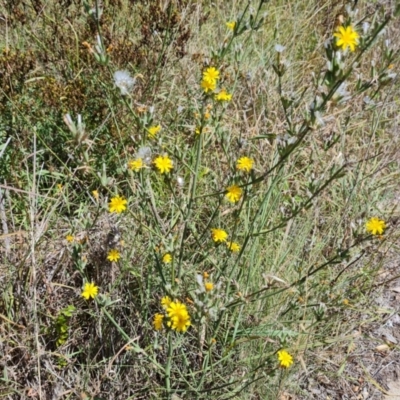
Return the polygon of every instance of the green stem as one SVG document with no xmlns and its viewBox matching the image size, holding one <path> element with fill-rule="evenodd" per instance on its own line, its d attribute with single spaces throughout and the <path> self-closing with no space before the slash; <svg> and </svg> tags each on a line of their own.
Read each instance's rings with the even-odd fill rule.
<svg viewBox="0 0 400 400">
<path fill-rule="evenodd" d="M 166 385 L 168 399 L 170 398 L 171 392 L 171 365 L 173 349 L 172 342 L 172 335 L 170 331 L 168 334 L 168 348 L 167 361 L 165 369 L 165 373 Z"/>
</svg>

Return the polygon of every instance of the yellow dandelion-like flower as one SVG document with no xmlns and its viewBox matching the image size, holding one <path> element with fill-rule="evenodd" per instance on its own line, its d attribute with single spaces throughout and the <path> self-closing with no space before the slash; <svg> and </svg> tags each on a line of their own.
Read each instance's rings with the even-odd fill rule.
<svg viewBox="0 0 400 400">
<path fill-rule="evenodd" d="M 367 221 L 365 226 L 367 231 L 368 232 L 374 235 L 381 235 L 383 234 L 385 229 L 386 229 L 386 225 L 384 221 L 379 219 L 380 218 L 373 217 L 368 221 Z"/>
<path fill-rule="evenodd" d="M 240 246 L 238 243 L 234 242 L 227 242 L 227 246 L 230 251 L 234 253 L 239 252 L 241 247 Z"/>
<path fill-rule="evenodd" d="M 203 79 L 201 82 L 201 86 L 203 90 L 207 93 L 210 91 L 212 92 L 213 91 L 216 89 L 216 81 L 210 81 Z"/>
<path fill-rule="evenodd" d="M 163 263 L 168 264 L 172 262 L 172 255 L 168 253 L 164 255 L 162 259 Z"/>
<path fill-rule="evenodd" d="M 97 200 L 99 199 L 99 192 L 97 190 L 93 190 L 92 193 L 92 194 L 96 201 Z"/>
<path fill-rule="evenodd" d="M 165 310 L 166 309 L 167 309 L 171 303 L 172 301 L 170 297 L 168 296 L 166 296 L 161 299 L 161 304 Z"/>
<path fill-rule="evenodd" d="M 206 120 L 210 118 L 211 116 L 211 115 L 208 111 L 204 113 L 204 119 Z"/>
<path fill-rule="evenodd" d="M 144 167 L 144 163 L 142 159 L 140 158 L 138 158 L 134 160 L 130 160 L 128 163 L 128 168 L 135 172 L 137 172 Z"/>
<path fill-rule="evenodd" d="M 231 30 L 233 31 L 235 29 L 236 23 L 235 21 L 229 21 L 225 23 L 226 27 Z"/>
<path fill-rule="evenodd" d="M 74 236 L 70 235 L 67 235 L 66 238 L 67 242 L 72 243 L 74 240 Z"/>
<path fill-rule="evenodd" d="M 231 185 L 225 190 L 227 191 L 226 196 L 229 202 L 234 203 L 238 202 L 240 199 L 242 195 L 242 190 L 239 186 L 235 185 Z"/>
<path fill-rule="evenodd" d="M 153 139 L 154 139 L 161 129 L 161 125 L 155 125 L 157 126 L 152 126 L 149 128 L 148 129 L 149 137 Z"/>
<path fill-rule="evenodd" d="M 178 317 L 171 318 L 169 322 L 168 321 L 168 326 L 172 329 L 183 333 L 187 331 L 187 330 L 191 324 L 190 318 L 188 315 L 187 317 L 183 316 L 176 316 Z"/>
<path fill-rule="evenodd" d="M 203 71 L 203 80 L 206 81 L 214 83 L 219 79 L 219 71 L 214 67 L 210 67 Z"/>
<path fill-rule="evenodd" d="M 191 324 L 190 317 L 186 305 L 178 301 L 174 302 L 172 301 L 167 309 L 167 313 L 170 320 L 167 325 L 178 332 L 186 332 L 188 328 Z"/>
<path fill-rule="evenodd" d="M 351 25 L 346 27 L 342 26 L 339 26 L 333 36 L 337 38 L 336 43 L 337 46 L 342 48 L 342 50 L 346 50 L 348 46 L 352 52 L 356 50 L 355 49 L 358 44 L 359 34 L 354 29 Z"/>
<path fill-rule="evenodd" d="M 168 173 L 173 169 L 173 162 L 167 155 L 165 156 L 158 156 L 154 161 L 154 163 L 156 167 L 161 174 Z"/>
<path fill-rule="evenodd" d="M 209 278 L 209 273 L 208 272 L 204 272 L 203 274 L 203 278 L 205 279 Z"/>
<path fill-rule="evenodd" d="M 221 229 L 217 228 L 212 228 L 214 229 L 211 229 L 212 238 L 214 242 L 226 242 L 228 236 L 227 232 Z"/>
<path fill-rule="evenodd" d="M 169 318 L 172 318 L 178 316 L 188 316 L 188 311 L 186 305 L 177 300 L 177 301 L 170 302 L 170 303 L 167 309 L 167 313 Z"/>
<path fill-rule="evenodd" d="M 285 368 L 289 368 L 293 363 L 293 359 L 291 355 L 285 350 L 281 350 L 277 352 L 278 358 L 281 367 Z"/>
<path fill-rule="evenodd" d="M 114 213 L 120 213 L 126 209 L 127 200 L 122 197 L 118 196 L 116 196 L 112 198 L 109 204 L 109 212 Z"/>
<path fill-rule="evenodd" d="M 219 101 L 231 101 L 232 97 L 232 94 L 227 93 L 225 89 L 222 89 L 219 93 L 215 95 L 215 99 Z"/>
<path fill-rule="evenodd" d="M 206 291 L 208 292 L 212 290 L 213 290 L 214 286 L 213 283 L 209 282 L 206 282 L 204 285 Z"/>
<path fill-rule="evenodd" d="M 92 298 L 94 299 L 98 294 L 98 287 L 93 283 L 85 283 L 83 290 L 81 294 L 86 300 L 90 300 L 88 299 Z"/>
<path fill-rule="evenodd" d="M 108 252 L 107 259 L 108 260 L 112 262 L 116 261 L 115 262 L 119 260 L 121 256 L 118 250 L 114 249 L 112 249 Z"/>
<path fill-rule="evenodd" d="M 236 169 L 240 171 L 251 172 L 249 171 L 253 168 L 254 160 L 248 157 L 242 157 L 238 159 L 236 165 Z"/>
<path fill-rule="evenodd" d="M 154 315 L 153 324 L 155 330 L 157 331 L 161 330 L 163 326 L 163 322 L 164 316 L 163 314 L 158 313 Z"/>
</svg>

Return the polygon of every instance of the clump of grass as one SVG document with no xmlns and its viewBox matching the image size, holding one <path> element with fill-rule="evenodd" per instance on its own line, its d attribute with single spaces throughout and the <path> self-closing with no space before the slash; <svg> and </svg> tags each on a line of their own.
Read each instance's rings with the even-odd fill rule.
<svg viewBox="0 0 400 400">
<path fill-rule="evenodd" d="M 38 396 L 75 396 L 81 391 L 95 397 L 132 398 L 250 398 L 251 394 L 276 398 L 286 379 L 297 368 L 307 349 L 322 345 L 337 327 L 334 323 L 369 291 L 377 265 L 373 255 L 391 244 L 390 208 L 376 202 L 381 192 L 374 181 L 380 168 L 391 166 L 391 152 L 379 153 L 388 139 L 374 140 L 382 134 L 379 103 L 395 78 L 391 70 L 398 54 L 389 47 L 379 54 L 379 63 L 374 62 L 367 76 L 363 64 L 370 56 L 394 16 L 376 11 L 357 20 L 356 11 L 348 8 L 338 27 L 316 36 L 312 49 L 298 45 L 299 58 L 291 60 L 289 46 L 296 46 L 286 36 L 263 51 L 262 68 L 247 70 L 263 45 L 264 36 L 274 39 L 268 9 L 280 10 L 264 1 L 247 5 L 220 25 L 220 38 L 207 48 L 200 29 L 194 36 L 193 20 L 205 28 L 214 14 L 189 2 L 151 2 L 135 6 L 142 28 L 137 42 L 129 36 L 138 33 L 134 19 L 123 29 L 117 5 L 96 2 L 82 10 L 71 3 L 63 10 L 54 5 L 55 16 L 74 15 L 77 23 L 71 25 L 72 39 L 57 33 L 56 19 L 43 18 L 44 33 L 32 58 L 40 65 L 40 73 L 6 50 L 4 62 L 22 66 L 11 86 L 3 89 L 7 118 L 20 133 L 3 147 L 1 157 L 8 197 L 2 197 L 2 224 L 21 232 L 21 241 L 6 244 L 1 314 L 7 325 L 5 372 L 3 380 L 12 395 L 25 396 L 25 387 Z M 316 61 L 310 72 L 304 72 L 301 65 L 311 51 Z M 190 43 L 203 44 L 202 53 L 186 56 Z M 360 122 L 377 118 L 371 129 Z M 19 374 L 14 371 L 23 358 L 25 367 Z M 21 24 L 34 17 L 27 14 Z"/>
</svg>

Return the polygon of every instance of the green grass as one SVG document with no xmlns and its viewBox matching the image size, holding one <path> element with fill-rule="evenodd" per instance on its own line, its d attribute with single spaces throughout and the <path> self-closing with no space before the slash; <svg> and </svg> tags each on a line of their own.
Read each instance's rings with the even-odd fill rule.
<svg viewBox="0 0 400 400">
<path fill-rule="evenodd" d="M 222 2 L 216 6 L 207 1 L 147 2 L 132 4 L 123 0 L 106 3 L 99 22 L 78 2 L 48 3 L 41 11 L 32 4 L 3 4 L 7 24 L 1 28 L 0 136 L 1 218 L 0 254 L 2 341 L 2 385 L 7 398 L 37 398 L 204 399 L 276 399 L 284 390 L 303 395 L 300 382 L 292 378 L 306 365 L 324 368 L 317 351 L 354 340 L 350 333 L 359 310 L 373 311 L 374 280 L 397 236 L 391 220 L 398 212 L 394 206 L 398 178 L 398 152 L 394 145 L 398 82 L 389 75 L 398 63 L 397 25 L 374 3 L 361 5 L 358 15 L 353 17 L 334 2 L 250 2 Z M 342 55 L 343 67 L 334 66 L 330 75 L 326 63 L 333 60 L 335 14 L 354 24 L 362 37 L 357 52 Z M 155 313 L 165 313 L 159 301 L 166 295 L 185 304 L 192 323 L 185 334 L 172 330 L 165 314 L 163 330 L 156 332 L 152 323 Z M 203 69 L 214 65 L 222 75 L 218 86 L 233 94 L 232 101 L 222 104 L 199 87 Z M 129 95 L 123 96 L 112 78 L 116 70 L 126 70 L 137 80 Z M 211 239 L 211 228 L 222 228 L 242 247 L 236 254 Z M 375 215 L 386 221 L 387 229 L 382 240 L 365 232 L 365 222 Z M 152 150 L 147 165 L 137 173 L 127 166 L 145 146 Z M 155 158 L 166 153 L 174 163 L 170 174 L 160 174 L 154 164 Z M 127 210 L 119 214 L 109 212 L 109 201 L 118 194 L 128 200 Z M 227 186 L 238 184 L 244 192 L 239 202 L 232 205 L 225 196 Z M 243 156 L 254 158 L 254 168 L 249 174 L 235 170 L 237 159 Z M 295 362 L 289 369 L 280 368 L 276 352 L 286 348 Z M 99 288 L 98 296 L 88 301 L 80 295 L 86 282 L 94 282 Z M 340 82 L 346 81 L 350 99 L 339 101 Z M 118 249 L 122 257 L 116 263 L 106 260 L 110 249 Z M 160 124 L 162 128 L 154 140 L 148 137 L 148 127 Z M 224 22 L 237 20 L 237 30 L 229 31 Z M 363 18 L 372 24 L 368 32 L 362 35 Z M 172 263 L 164 264 L 163 255 L 172 254 Z M 276 53 L 275 44 L 286 46 L 282 53 Z M 204 278 L 215 286 L 206 292 Z M 382 43 L 391 38 L 390 52 Z M 368 95 L 375 104 L 365 104 Z M 78 113 L 84 125 L 78 126 Z"/>
</svg>

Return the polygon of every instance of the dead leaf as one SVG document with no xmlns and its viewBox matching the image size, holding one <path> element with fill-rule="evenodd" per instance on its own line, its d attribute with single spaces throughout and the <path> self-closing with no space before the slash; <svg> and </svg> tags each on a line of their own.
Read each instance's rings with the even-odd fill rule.
<svg viewBox="0 0 400 400">
<path fill-rule="evenodd" d="M 390 288 L 390 290 L 396 292 L 396 293 L 400 293 L 400 287 L 393 287 L 395 288 Z"/>
<path fill-rule="evenodd" d="M 398 342 L 397 340 L 390 332 L 386 331 L 382 334 L 383 338 L 387 344 L 392 344 L 390 343 L 397 344 Z"/>
<path fill-rule="evenodd" d="M 391 348 L 386 344 L 381 344 L 383 345 L 379 345 L 374 349 L 380 352 L 386 352 Z"/>
</svg>

